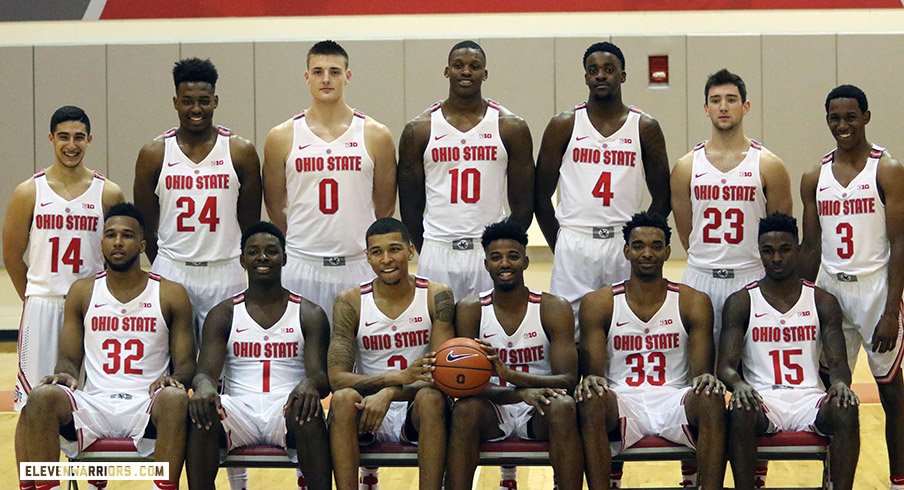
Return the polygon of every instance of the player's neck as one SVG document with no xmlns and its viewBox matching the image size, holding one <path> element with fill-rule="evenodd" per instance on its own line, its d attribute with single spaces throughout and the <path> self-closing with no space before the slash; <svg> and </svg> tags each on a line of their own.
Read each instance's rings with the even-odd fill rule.
<svg viewBox="0 0 904 490">
<path fill-rule="evenodd" d="M 54 161 L 52 165 L 45 170 L 48 180 L 59 183 L 64 185 L 76 183 L 84 181 L 93 178 L 94 172 L 86 167 L 83 161 L 74 167 L 64 165 L 58 161 Z"/>
<path fill-rule="evenodd" d="M 282 286 L 280 277 L 275 280 L 258 281 L 249 279 L 249 286 L 244 294 L 247 301 L 256 303 L 269 304 L 278 304 L 285 303 L 288 297 L 289 292 Z"/>
<path fill-rule="evenodd" d="M 474 94 L 473 96 L 465 97 L 450 93 L 448 98 L 442 104 L 443 115 L 459 113 L 470 114 L 484 114 L 488 105 L 487 100 L 483 98 L 481 93 Z"/>
<path fill-rule="evenodd" d="M 657 276 L 643 277 L 632 274 L 629 280 L 625 282 L 625 289 L 627 294 L 634 295 L 654 295 L 662 292 L 666 290 L 669 282 L 663 278 L 661 273 Z"/>
<path fill-rule="evenodd" d="M 528 301 L 530 291 L 523 283 L 510 290 L 505 290 L 498 287 L 494 287 L 493 294 L 493 303 L 497 306 L 506 309 L 510 307 L 516 308 Z"/>
<path fill-rule="evenodd" d="M 728 130 L 722 130 L 714 127 L 711 138 L 706 144 L 707 148 L 721 152 L 728 152 L 732 151 L 741 152 L 746 152 L 750 145 L 751 141 L 744 133 L 743 126 L 740 124 Z"/>
<path fill-rule="evenodd" d="M 354 111 L 351 107 L 347 105 L 343 98 L 335 101 L 325 102 L 315 100 L 309 109 L 305 109 L 305 117 L 312 121 L 316 122 L 322 126 L 331 127 L 347 125 L 353 116 Z"/>
<path fill-rule="evenodd" d="M 801 288 L 801 282 L 799 276 L 792 275 L 783 279 L 775 280 L 766 275 L 759 283 L 760 288 L 764 296 L 773 307 L 780 310 L 785 309 L 785 312 L 792 307 L 799 297 Z"/>
<path fill-rule="evenodd" d="M 147 273 L 141 269 L 139 261 L 137 261 L 125 271 L 117 271 L 108 267 L 106 270 L 106 280 L 108 288 L 116 299 L 124 303 L 130 301 L 136 297 L 145 289 L 147 283 L 148 277 Z"/>
<path fill-rule="evenodd" d="M 859 168 L 863 166 L 868 158 L 873 146 L 870 142 L 865 139 L 864 140 L 852 148 L 846 149 L 836 147 L 834 155 L 834 162 L 837 164 L 849 165 L 853 167 Z"/>
<path fill-rule="evenodd" d="M 214 125 L 210 125 L 209 127 L 201 131 L 188 131 L 181 127 L 176 130 L 176 138 L 178 143 L 185 144 L 191 146 L 197 146 L 207 144 L 216 139 L 218 134 L 218 127 Z"/>
<path fill-rule="evenodd" d="M 620 93 L 607 98 L 599 98 L 589 97 L 586 104 L 588 112 L 597 116 L 603 119 L 620 118 L 630 110 L 628 106 L 623 103 Z"/>
<path fill-rule="evenodd" d="M 415 277 L 410 274 L 396 284 L 388 284 L 382 281 L 378 278 L 372 282 L 375 294 L 379 298 L 393 302 L 399 300 L 403 300 L 412 295 L 415 288 Z"/>
</svg>

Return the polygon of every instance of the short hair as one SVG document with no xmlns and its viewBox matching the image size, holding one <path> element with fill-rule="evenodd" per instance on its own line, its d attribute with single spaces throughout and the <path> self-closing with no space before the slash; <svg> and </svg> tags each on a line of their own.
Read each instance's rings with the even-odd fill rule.
<svg viewBox="0 0 904 490">
<path fill-rule="evenodd" d="M 868 109 L 868 101 L 864 92 L 859 88 L 853 85 L 848 84 L 844 84 L 838 86 L 830 91 L 826 98 L 825 105 L 826 114 L 829 110 L 830 102 L 835 99 L 844 98 L 848 98 L 855 99 L 861 112 L 866 112 Z"/>
<path fill-rule="evenodd" d="M 118 216 L 130 217 L 136 220 L 140 226 L 143 234 L 145 226 L 145 221 L 143 216 L 139 209 L 133 203 L 127 202 L 121 202 L 111 206 L 107 211 L 105 215 L 105 221 Z"/>
<path fill-rule="evenodd" d="M 244 252 L 247 241 L 254 235 L 261 233 L 269 234 L 277 238 L 282 252 L 284 255 L 286 250 L 285 241 L 285 236 L 281 230 L 277 226 L 270 222 L 266 221 L 260 221 L 250 226 L 243 231 L 240 244 L 241 251 Z"/>
<path fill-rule="evenodd" d="M 740 76 L 731 72 L 724 68 L 715 73 L 711 74 L 706 81 L 704 92 L 705 92 L 705 102 L 708 101 L 708 96 L 710 89 L 715 86 L 727 85 L 729 84 L 737 87 L 740 95 L 742 103 L 747 101 L 747 93 L 746 84 Z"/>
<path fill-rule="evenodd" d="M 91 134 L 91 126 L 90 119 L 82 108 L 76 106 L 69 105 L 58 108 L 53 114 L 50 121 L 50 132 L 54 133 L 58 125 L 63 122 L 72 121 L 80 122 L 84 124 L 89 135 Z"/>
<path fill-rule="evenodd" d="M 452 53 L 460 49 L 472 49 L 478 51 L 482 55 L 484 59 L 484 64 L 486 61 L 486 55 L 484 50 L 479 44 L 474 41 L 470 40 L 465 40 L 457 43 L 450 49 L 448 56 L 451 60 Z"/>
<path fill-rule="evenodd" d="M 397 219 L 390 217 L 386 217 L 375 220 L 366 231 L 365 240 L 374 235 L 382 235 L 396 232 L 401 234 L 404 241 L 409 244 L 411 243 L 411 238 L 410 233 L 406 225 Z"/>
<path fill-rule="evenodd" d="M 181 60 L 176 62 L 172 71 L 175 89 L 177 89 L 181 83 L 188 82 L 204 82 L 210 84 L 214 90 L 218 79 L 218 73 L 213 63 L 208 59 L 203 60 L 196 57 Z"/>
<path fill-rule="evenodd" d="M 767 233 L 774 232 L 787 232 L 792 234 L 795 240 L 798 240 L 799 236 L 797 221 L 794 217 L 783 213 L 774 212 L 759 220 L 758 237 Z"/>
<path fill-rule="evenodd" d="M 656 213 L 648 212 L 644 211 L 633 215 L 631 220 L 624 225 L 622 230 L 624 238 L 626 244 L 630 243 L 630 236 L 633 229 L 640 227 L 652 227 L 661 229 L 663 231 L 666 245 L 670 245 L 671 229 L 668 225 L 666 219 Z"/>
<path fill-rule="evenodd" d="M 586 62 L 590 55 L 596 52 L 608 52 L 615 56 L 621 63 L 621 69 L 625 70 L 625 56 L 619 47 L 610 42 L 598 42 L 591 45 L 585 50 L 582 61 L 582 66 L 586 68 Z"/>
<path fill-rule="evenodd" d="M 338 43 L 332 40 L 324 40 L 316 43 L 308 50 L 306 57 L 306 64 L 309 64 L 311 57 L 315 55 L 338 56 L 344 58 L 346 67 L 348 66 L 349 57 L 347 51 Z"/>
<path fill-rule="evenodd" d="M 484 230 L 481 239 L 482 248 L 486 251 L 491 243 L 497 240 L 508 239 L 516 241 L 526 248 L 528 241 L 528 236 L 524 228 L 516 222 L 510 219 L 504 219 L 504 220 L 488 225 Z"/>
</svg>

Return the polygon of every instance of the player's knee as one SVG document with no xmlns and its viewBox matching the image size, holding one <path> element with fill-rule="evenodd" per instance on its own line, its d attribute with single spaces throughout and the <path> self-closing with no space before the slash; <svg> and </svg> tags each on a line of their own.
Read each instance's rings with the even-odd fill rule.
<svg viewBox="0 0 904 490">
<path fill-rule="evenodd" d="M 68 396 L 64 393 L 63 389 L 55 385 L 40 385 L 30 392 L 27 404 L 28 410 L 24 411 L 28 420 L 34 420 L 48 414 L 55 414 L 61 411 L 71 409 Z"/>
<path fill-rule="evenodd" d="M 435 388 L 427 387 L 418 390 L 414 399 L 420 418 L 429 417 L 434 417 L 441 418 L 445 417 L 446 404 L 446 400 L 445 396 Z"/>
<path fill-rule="evenodd" d="M 357 414 L 357 409 L 355 405 L 360 402 L 363 398 L 356 390 L 349 388 L 344 388 L 333 393 L 330 402 L 330 411 L 338 416 L 341 415 L 347 416 Z"/>
<path fill-rule="evenodd" d="M 724 420 L 726 410 L 724 396 L 712 394 L 710 395 L 701 394 L 699 395 L 694 395 L 702 416 L 712 420 Z"/>
<path fill-rule="evenodd" d="M 165 413 L 169 415 L 181 414 L 183 415 L 187 414 L 189 399 L 187 392 L 183 389 L 172 386 L 167 386 L 158 391 L 154 400 L 154 410 L 160 413 Z"/>
<path fill-rule="evenodd" d="M 587 426 L 589 424 L 598 424 L 604 422 L 606 415 L 606 401 L 604 397 L 596 396 L 588 398 L 584 398 L 581 402 L 576 404 L 578 416 L 581 421 L 583 426 Z"/>
<path fill-rule="evenodd" d="M 830 407 L 834 427 L 833 428 L 833 433 L 859 434 L 859 409 L 857 406 L 841 407 L 836 407 L 833 402 Z"/>
<path fill-rule="evenodd" d="M 558 396 L 550 399 L 550 404 L 545 411 L 550 419 L 550 423 L 574 421 L 577 416 L 577 409 L 576 404 L 573 398 L 569 396 Z"/>
<path fill-rule="evenodd" d="M 483 407 L 483 403 L 482 399 L 474 397 L 458 398 L 453 405 L 452 410 L 452 422 L 454 426 L 465 427 L 475 425 L 475 421 L 479 420 L 479 417 Z"/>
<path fill-rule="evenodd" d="M 759 412 L 754 410 L 735 409 L 729 412 L 728 419 L 729 429 L 732 431 L 745 430 L 756 426 L 757 416 Z"/>
</svg>

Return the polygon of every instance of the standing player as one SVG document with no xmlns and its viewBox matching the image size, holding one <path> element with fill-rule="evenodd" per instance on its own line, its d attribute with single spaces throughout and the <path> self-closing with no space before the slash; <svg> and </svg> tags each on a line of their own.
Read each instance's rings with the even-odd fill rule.
<svg viewBox="0 0 904 490">
<path fill-rule="evenodd" d="M 327 40 L 314 44 L 307 53 L 307 68 L 304 74 L 312 99 L 312 105 L 301 113 L 273 128 L 267 136 L 263 171 L 267 211 L 272 221 L 286 233 L 288 261 L 283 280 L 286 287 L 320 305 L 331 318 L 334 299 L 339 292 L 373 276 L 364 256 L 365 244 L 363 239 L 367 227 L 375 218 L 391 216 L 394 211 L 396 187 L 395 174 L 396 170 L 395 149 L 391 135 L 385 126 L 347 105 L 343 94 L 352 77 L 347 52 L 336 42 Z"/>
<path fill-rule="evenodd" d="M 503 218 L 506 199 L 511 210 L 511 218 L 527 229 L 531 222 L 534 167 L 531 135 L 526 122 L 494 101 L 482 97 L 482 83 L 487 79 L 486 56 L 483 49 L 474 41 L 461 41 L 451 48 L 444 74 L 449 80 L 449 93 L 446 99 L 435 104 L 406 125 L 399 143 L 399 182 L 401 215 L 420 254 L 418 274 L 449 284 L 457 298 L 473 296 L 493 286 L 483 269 L 484 250 L 475 246 L 485 226 Z"/>
<path fill-rule="evenodd" d="M 188 397 L 183 385 L 190 381 L 195 369 L 195 356 L 191 306 L 183 286 L 142 270 L 139 258 L 145 247 L 143 218 L 133 205 L 120 203 L 110 208 L 103 229 L 102 247 L 107 269 L 95 277 L 77 280 L 68 291 L 56 374 L 45 377 L 33 391 L 22 413 L 16 439 L 17 453 L 24 462 L 57 461 L 61 447 L 60 436 L 68 440 L 61 448 L 71 458 L 100 438 L 130 437 L 141 455 L 153 453 L 156 461 L 169 463 L 169 481 L 154 481 L 157 489 L 176 489 L 184 460 Z M 40 489 L 58 488 L 59 482 L 41 482 Z M 85 385 L 79 388 L 77 379 L 82 368 L 85 374 Z M 20 482 L 20 488 L 34 488 Z"/>
<path fill-rule="evenodd" d="M 179 125 L 144 145 L 138 156 L 134 184 L 135 202 L 148 221 L 146 253 L 154 272 L 184 285 L 189 293 L 194 311 L 196 334 L 200 339 L 200 330 L 208 311 L 221 301 L 241 291 L 246 283 L 238 259 L 240 252 L 235 246 L 239 241 L 242 230 L 259 220 L 261 198 L 260 161 L 252 143 L 213 123 L 213 115 L 219 101 L 215 92 L 218 73 L 211 61 L 189 58 L 177 62 L 172 70 L 176 93 L 173 103 L 179 117 Z"/>
<path fill-rule="evenodd" d="M 867 99 L 863 91 L 853 85 L 841 85 L 832 90 L 825 99 L 826 120 L 837 146 L 823 158 L 821 166 L 806 173 L 801 181 L 801 196 L 804 204 L 802 258 L 803 278 L 814 279 L 821 263 L 817 284 L 836 297 L 841 305 L 848 363 L 853 372 L 861 345 L 866 350 L 871 371 L 877 383 L 881 402 L 886 415 L 886 433 L 892 489 L 904 489 L 904 384 L 899 373 L 902 355 L 901 300 L 904 287 L 904 186 L 904 167 L 890 156 L 885 149 L 870 143 L 866 138 L 865 127 L 870 121 Z"/>
<path fill-rule="evenodd" d="M 103 269 L 103 258 L 100 247 L 104 211 L 114 204 L 124 200 L 119 186 L 86 167 L 84 159 L 92 139 L 90 120 L 82 109 L 74 106 L 63 106 L 52 114 L 48 138 L 54 149 L 54 160 L 51 165 L 17 186 L 8 204 L 3 234 L 3 259 L 11 280 L 19 296 L 24 302 L 18 341 L 18 366 L 14 404 L 15 410 L 21 410 L 31 390 L 43 377 L 52 373 L 57 360 L 58 342 L 63 323 L 64 298 L 71 284 L 78 279 L 92 276 Z"/>
<path fill-rule="evenodd" d="M 648 211 L 667 217 L 669 212 L 668 158 L 663 134 L 657 121 L 637 108 L 626 106 L 622 100 L 621 87 L 626 79 L 624 55 L 618 47 L 608 41 L 590 45 L 583 55 L 584 77 L 589 90 L 588 101 L 551 119 L 545 131 L 538 158 L 535 202 L 538 222 L 551 249 L 555 252 L 550 291 L 567 299 L 577 316 L 579 303 L 583 295 L 602 286 L 626 279 L 629 275 L 629 265 L 623 256 L 617 232 L 640 208 L 644 184 L 653 198 Z M 560 204 L 553 209 L 552 198 L 561 177 Z"/>
<path fill-rule="evenodd" d="M 572 333 L 574 323 L 570 305 L 560 297 L 530 291 L 524 284 L 523 273 L 530 263 L 526 253 L 527 235 L 520 225 L 508 220 L 492 224 L 485 229 L 481 242 L 486 254 L 485 266 L 494 284 L 494 289 L 459 302 L 456 312 L 456 336 L 478 339 L 489 354 L 497 375 L 481 395 L 458 399 L 453 406 L 449 445 L 453 450 L 448 453 L 448 486 L 453 489 L 470 489 L 479 457 L 478 445 L 481 440 L 502 440 L 514 434 L 521 439 L 550 440 L 550 457 L 559 489 L 581 489 L 583 462 L 574 399 L 566 394 L 577 382 L 577 356 Z"/>
<path fill-rule="evenodd" d="M 729 421 L 729 453 L 736 488 L 755 489 L 756 436 L 781 431 L 813 431 L 832 436 L 831 453 L 831 474 L 833 489 L 852 489 L 859 452 L 858 398 L 850 389 L 851 375 L 845 353 L 841 308 L 834 296 L 808 282 L 801 280 L 797 271 L 798 235 L 796 219 L 776 212 L 759 222 L 759 253 L 766 272 L 765 277 L 732 294 L 726 302 L 724 327 L 720 345 L 718 374 L 732 392 Z M 826 393 L 819 375 L 819 355 L 823 354 L 829 368 L 830 390 Z"/>
<path fill-rule="evenodd" d="M 281 271 L 285 261 L 285 240 L 281 231 L 270 223 L 261 222 L 246 229 L 242 236 L 240 263 L 248 273 L 249 287 L 242 293 L 221 303 L 211 310 L 204 327 L 198 370 L 193 383 L 195 391 L 190 404 L 190 413 L 193 424 L 189 434 L 188 473 L 190 488 L 213 488 L 219 461 L 219 441 L 225 437 L 229 450 L 246 445 L 261 444 L 287 447 L 287 438 L 299 450 L 298 465 L 311 489 L 330 489 L 329 437 L 319 399 L 330 393 L 326 371 L 326 359 L 329 337 L 329 325 L 322 308 L 282 288 Z M 218 394 L 217 383 L 225 369 L 222 394 Z M 305 481 L 299 476 L 299 488 L 306 487 Z"/>
<path fill-rule="evenodd" d="M 669 256 L 671 231 L 664 219 L 656 215 L 639 212 L 624 227 L 624 254 L 631 264 L 631 275 L 629 280 L 586 294 L 580 305 L 581 353 L 586 356 L 584 377 L 576 390 L 585 456 L 587 478 L 589 488 L 609 488 L 610 449 L 607 433 L 621 429 L 620 449 L 628 448 L 645 436 L 659 436 L 697 449 L 697 458 L 701 468 L 699 485 L 703 488 L 722 488 L 725 468 L 724 458 L 725 432 L 723 386 L 713 375 L 712 307 L 706 295 L 688 286 L 670 282 L 662 277 L 662 266 Z M 699 430 L 696 441 L 689 437 L 688 425 Z"/>
<path fill-rule="evenodd" d="M 392 218 L 382 218 L 373 223 L 366 232 L 368 262 L 377 276 L 374 280 L 339 294 L 334 307 L 334 322 L 328 357 L 329 379 L 334 390 L 329 414 L 331 443 L 337 489 L 344 490 L 356 488 L 356 475 L 359 462 L 359 443 L 378 441 L 403 441 L 418 444 L 419 489 L 440 489 L 445 466 L 448 399 L 432 386 L 433 353 L 439 345 L 453 336 L 454 301 L 450 287 L 408 273 L 408 264 L 414 253 L 408 231 L 402 223 Z"/>
</svg>

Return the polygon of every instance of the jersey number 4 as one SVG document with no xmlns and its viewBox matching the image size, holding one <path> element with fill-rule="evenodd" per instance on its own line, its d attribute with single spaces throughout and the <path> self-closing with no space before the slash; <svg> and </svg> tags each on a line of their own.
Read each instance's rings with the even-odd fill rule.
<svg viewBox="0 0 904 490">
<path fill-rule="evenodd" d="M 611 201 L 614 196 L 611 187 L 611 172 L 602 172 L 592 191 L 592 196 L 602 200 L 602 205 L 606 207 L 611 206 Z"/>
<path fill-rule="evenodd" d="M 133 366 L 133 362 L 137 363 L 143 358 L 144 350 L 144 345 L 142 341 L 138 339 L 129 339 L 123 343 L 116 339 L 106 339 L 102 344 L 102 349 L 107 355 L 109 362 L 103 365 L 104 372 L 111 375 L 119 373 L 121 368 L 123 369 L 123 374 L 139 375 L 143 374 L 143 370 Z"/>
<path fill-rule="evenodd" d="M 49 240 L 51 247 L 51 273 L 59 273 L 59 264 L 61 263 L 72 268 L 72 273 L 78 274 L 83 261 L 80 257 L 81 243 L 81 239 L 77 237 L 71 239 L 62 254 L 60 254 L 60 237 L 51 237 Z"/>
<path fill-rule="evenodd" d="M 628 386 L 636 387 L 646 383 L 653 386 L 661 386 L 665 384 L 666 356 L 661 352 L 651 352 L 645 357 L 639 353 L 631 354 L 626 357 L 626 364 L 631 367 L 631 372 L 633 376 L 628 377 L 625 381 Z M 651 373 L 647 374 L 646 367 L 650 367 Z"/>
<path fill-rule="evenodd" d="M 190 197 L 184 196 L 176 200 L 177 208 L 181 211 L 177 217 L 177 232 L 196 232 L 196 227 L 192 224 L 185 223 L 195 216 L 196 206 L 196 200 Z M 218 224 L 220 220 L 217 213 L 217 199 L 213 196 L 208 196 L 204 202 L 197 217 L 197 222 L 204 225 L 208 225 L 210 232 L 215 232 Z"/>
</svg>

